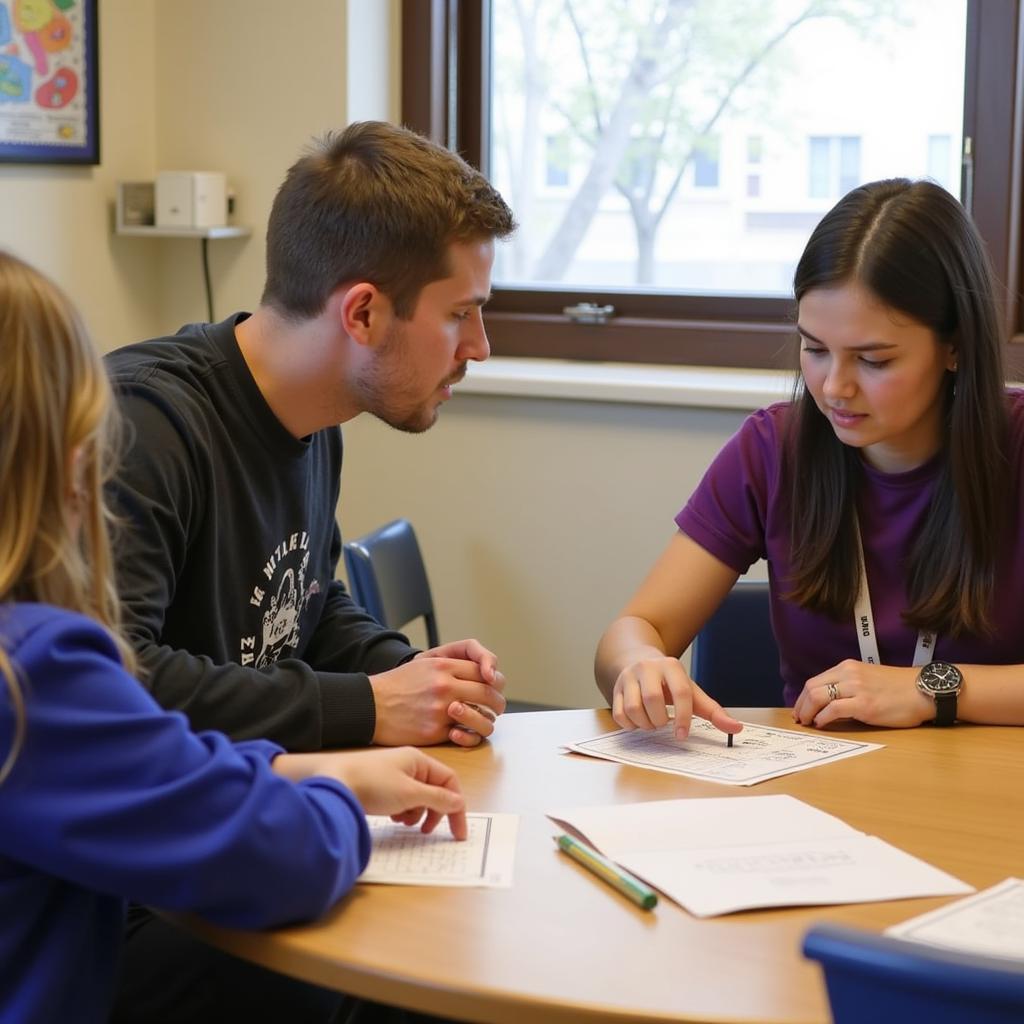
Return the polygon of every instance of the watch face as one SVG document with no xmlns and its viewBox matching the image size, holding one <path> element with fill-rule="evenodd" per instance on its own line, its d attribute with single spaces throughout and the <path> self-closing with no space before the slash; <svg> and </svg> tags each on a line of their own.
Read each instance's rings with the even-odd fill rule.
<svg viewBox="0 0 1024 1024">
<path fill-rule="evenodd" d="M 938 694 L 958 691 L 962 683 L 962 675 L 956 667 L 947 663 L 939 662 L 933 662 L 923 667 L 920 676 L 920 681 L 930 692 Z"/>
</svg>

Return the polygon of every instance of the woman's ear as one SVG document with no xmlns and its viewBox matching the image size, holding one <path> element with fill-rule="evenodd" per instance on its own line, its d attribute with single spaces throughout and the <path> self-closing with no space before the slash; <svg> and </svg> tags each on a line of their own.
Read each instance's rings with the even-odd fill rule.
<svg viewBox="0 0 1024 1024">
<path fill-rule="evenodd" d="M 66 492 L 65 496 L 68 501 L 73 503 L 79 501 L 84 490 L 85 448 L 83 444 L 78 444 L 68 454 L 66 469 Z"/>
<path fill-rule="evenodd" d="M 77 533 L 82 523 L 83 511 L 86 506 L 86 486 L 84 478 L 86 467 L 86 452 L 84 444 L 79 444 L 72 449 L 68 456 L 66 468 L 65 493 L 65 514 L 73 532 Z"/>
</svg>

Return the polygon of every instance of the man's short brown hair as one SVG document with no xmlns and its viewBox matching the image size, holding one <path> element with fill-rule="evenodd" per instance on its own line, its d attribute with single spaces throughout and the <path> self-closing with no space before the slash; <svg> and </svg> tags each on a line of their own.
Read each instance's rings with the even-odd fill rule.
<svg viewBox="0 0 1024 1024">
<path fill-rule="evenodd" d="M 339 132 L 329 133 L 291 167 L 274 200 L 267 233 L 267 278 L 262 302 L 288 318 L 305 319 L 319 315 L 333 291 L 347 282 L 370 281 L 388 296 L 399 318 L 411 318 L 422 287 L 450 275 L 446 253 L 450 244 L 506 237 L 516 228 L 511 210 L 485 177 L 455 154 L 409 130 L 382 122 L 356 122 Z"/>
</svg>

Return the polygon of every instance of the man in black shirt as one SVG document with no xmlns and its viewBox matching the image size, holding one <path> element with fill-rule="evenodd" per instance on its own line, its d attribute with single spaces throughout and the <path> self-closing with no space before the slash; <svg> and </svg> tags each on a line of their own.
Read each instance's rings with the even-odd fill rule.
<svg viewBox="0 0 1024 1024">
<path fill-rule="evenodd" d="M 511 211 L 485 178 L 455 155 L 404 129 L 369 121 L 330 135 L 292 166 L 274 201 L 267 233 L 267 280 L 259 308 L 215 324 L 187 325 L 176 335 L 122 348 L 107 361 L 129 429 L 124 462 L 112 488 L 115 507 L 125 522 L 116 553 L 126 632 L 139 653 L 143 681 L 164 706 L 185 712 L 196 729 L 215 728 L 237 739 L 265 736 L 294 751 L 367 744 L 480 743 L 506 705 L 495 655 L 474 640 L 456 641 L 422 653 L 366 615 L 334 577 L 342 545 L 335 517 L 343 453 L 340 424 L 365 411 L 406 432 L 428 430 L 469 362 L 490 355 L 480 312 L 489 295 L 495 242 L 515 229 Z M 159 959 L 156 969 L 192 976 L 162 945 L 145 951 L 130 941 L 125 978 L 138 989 L 153 987 L 140 973 L 144 961 Z M 158 1021 L 167 1007 L 136 1004 L 134 1013 Z M 131 1019 L 122 999 L 120 1019 Z"/>
<path fill-rule="evenodd" d="M 480 310 L 489 295 L 494 240 L 513 230 L 512 214 L 485 179 L 456 156 L 403 129 L 374 122 L 353 125 L 293 165 L 273 204 L 267 236 L 267 282 L 260 307 L 218 323 L 187 325 L 177 334 L 112 352 L 107 361 L 131 435 L 114 488 L 115 505 L 127 522 L 119 545 L 118 570 L 127 630 L 139 654 L 146 684 L 164 706 L 185 711 L 195 728 L 216 728 L 238 739 L 264 736 L 294 751 L 367 744 L 477 743 L 494 729 L 491 717 L 505 708 L 494 656 L 472 639 L 418 654 L 400 634 L 382 628 L 353 602 L 334 575 L 342 544 L 335 519 L 342 460 L 340 424 L 366 411 L 407 432 L 429 429 L 468 362 L 489 356 Z"/>
</svg>

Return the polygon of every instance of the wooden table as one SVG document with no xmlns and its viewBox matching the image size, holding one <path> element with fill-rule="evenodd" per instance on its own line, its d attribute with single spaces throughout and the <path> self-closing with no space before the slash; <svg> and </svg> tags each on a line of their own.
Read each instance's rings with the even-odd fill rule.
<svg viewBox="0 0 1024 1024">
<path fill-rule="evenodd" d="M 1024 871 L 1024 729 L 959 725 L 951 729 L 875 730 L 860 727 L 832 734 L 884 743 L 885 749 L 749 787 L 723 786 L 561 753 L 558 746 L 614 728 L 608 711 L 518 713 L 502 718 L 492 741 L 477 749 L 437 748 L 431 752 L 457 768 L 472 809 L 520 814 L 514 887 L 502 890 L 360 886 L 317 924 L 258 934 L 225 930 L 187 918 L 187 926 L 231 953 L 323 986 L 456 1019 L 491 1022 L 744 1021 L 825 1024 L 830 1018 L 817 966 L 803 960 L 799 948 L 806 929 L 821 919 L 877 930 L 940 906 L 950 897 L 843 906 L 755 911 L 699 921 L 665 898 L 652 913 L 640 910 L 556 850 L 545 811 L 577 805 L 701 796 L 794 795 L 981 888 Z M 794 728 L 785 710 L 755 709 L 738 713 L 746 721 Z"/>
</svg>

